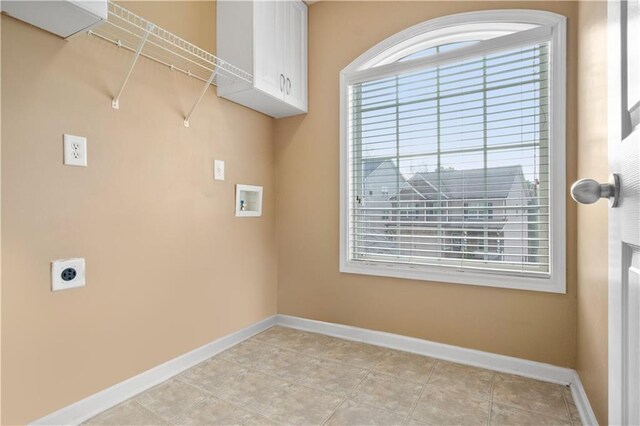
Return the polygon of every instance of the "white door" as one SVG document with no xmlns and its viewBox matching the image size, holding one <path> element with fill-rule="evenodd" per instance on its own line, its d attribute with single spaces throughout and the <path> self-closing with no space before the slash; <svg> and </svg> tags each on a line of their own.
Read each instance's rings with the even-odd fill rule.
<svg viewBox="0 0 640 426">
<path fill-rule="evenodd" d="M 307 111 L 307 7 L 301 0 L 285 1 L 285 34 L 284 65 L 286 81 L 285 82 L 285 98 L 286 102 L 303 111 Z"/>
<path fill-rule="evenodd" d="M 609 100 L 609 144 L 610 172 L 620 174 L 620 192 L 619 207 L 610 210 L 609 225 L 609 424 L 614 425 L 640 425 L 640 125 L 640 0 L 630 0 L 625 2 L 609 1 L 609 16 Z"/>
<path fill-rule="evenodd" d="M 267 0 L 267 1 L 254 1 L 254 67 L 253 78 L 255 87 L 279 99 L 284 99 L 285 78 L 284 69 L 284 1 Z"/>
</svg>

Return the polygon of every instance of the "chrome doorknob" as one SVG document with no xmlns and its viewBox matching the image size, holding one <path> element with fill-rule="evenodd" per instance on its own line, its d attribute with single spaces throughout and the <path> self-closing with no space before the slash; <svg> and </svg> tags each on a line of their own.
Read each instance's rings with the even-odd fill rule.
<svg viewBox="0 0 640 426">
<path fill-rule="evenodd" d="M 571 188 L 571 197 L 577 202 L 583 204 L 593 204 L 601 198 L 608 198 L 610 207 L 617 207 L 619 195 L 619 176 L 616 174 L 610 174 L 609 181 L 606 183 L 600 183 L 592 179 L 582 179 L 575 182 Z"/>
</svg>

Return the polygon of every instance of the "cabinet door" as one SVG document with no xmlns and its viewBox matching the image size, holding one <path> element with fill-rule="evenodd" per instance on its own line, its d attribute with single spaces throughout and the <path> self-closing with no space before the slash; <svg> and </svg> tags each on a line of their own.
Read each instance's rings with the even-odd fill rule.
<svg viewBox="0 0 640 426">
<path fill-rule="evenodd" d="M 284 2 L 270 0 L 266 1 L 254 1 L 254 71 L 253 75 L 255 87 L 279 99 L 284 99 L 284 88 L 285 84 L 284 69 L 284 31 L 283 27 L 284 9 Z"/>
<path fill-rule="evenodd" d="M 307 111 L 307 6 L 300 0 L 284 1 L 284 30 L 284 73 L 286 78 L 285 83 L 285 98 L 286 102 L 305 112 Z"/>
</svg>

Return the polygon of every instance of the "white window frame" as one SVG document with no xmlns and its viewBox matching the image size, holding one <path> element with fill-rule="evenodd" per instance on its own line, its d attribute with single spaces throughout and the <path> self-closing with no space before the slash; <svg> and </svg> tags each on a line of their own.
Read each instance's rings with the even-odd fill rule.
<svg viewBox="0 0 640 426">
<path fill-rule="evenodd" d="M 566 17 L 547 11 L 519 9 L 506 9 L 463 13 L 446 16 L 428 21 L 409 28 L 386 39 L 367 51 L 340 72 L 340 272 L 440 282 L 527 290 L 566 294 L 566 64 Z M 356 83 L 422 68 L 428 65 L 434 66 L 500 50 L 513 46 L 544 41 L 550 41 L 551 61 L 550 83 L 551 93 L 550 116 L 550 162 L 549 169 L 551 174 L 550 193 L 550 255 L 551 263 L 549 277 L 544 278 L 492 272 L 455 270 L 430 266 L 367 262 L 362 260 L 350 261 L 350 200 L 352 196 L 349 181 L 350 165 L 348 131 L 348 86 Z M 484 40 L 480 45 L 469 46 L 404 62 L 393 62 L 407 55 L 431 46 L 472 38 Z M 510 34 L 492 41 L 492 37 L 503 34 Z"/>
</svg>

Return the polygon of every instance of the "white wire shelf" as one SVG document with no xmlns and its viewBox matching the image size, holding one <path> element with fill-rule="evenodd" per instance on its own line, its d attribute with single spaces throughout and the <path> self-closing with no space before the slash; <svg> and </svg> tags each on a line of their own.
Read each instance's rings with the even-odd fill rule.
<svg viewBox="0 0 640 426">
<path fill-rule="evenodd" d="M 88 31 L 89 35 L 98 37 L 134 53 L 130 66 L 118 93 L 112 102 L 113 108 L 119 109 L 119 101 L 133 69 L 139 57 L 142 56 L 149 59 L 204 82 L 205 86 L 190 112 L 184 119 L 184 126 L 189 127 L 189 120 L 209 86 L 216 83 L 219 78 L 225 78 L 243 81 L 252 85 L 252 75 L 181 38 L 124 8 L 110 1 L 108 5 L 108 19 L 101 25 Z"/>
</svg>

